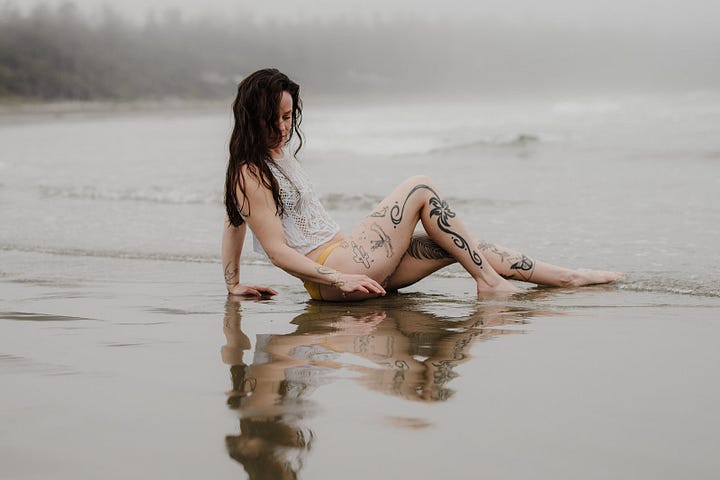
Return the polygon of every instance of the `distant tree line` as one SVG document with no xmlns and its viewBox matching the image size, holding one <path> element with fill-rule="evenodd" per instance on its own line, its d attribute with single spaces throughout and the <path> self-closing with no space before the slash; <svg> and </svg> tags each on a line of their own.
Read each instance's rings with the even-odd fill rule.
<svg viewBox="0 0 720 480">
<path fill-rule="evenodd" d="M 142 25 L 130 22 L 108 7 L 99 18 L 91 21 L 70 1 L 57 8 L 39 7 L 24 14 L 10 4 L 0 7 L 0 98 L 62 100 L 231 97 L 236 83 L 243 75 L 263 66 L 278 66 L 300 81 L 307 91 L 350 93 L 366 91 L 387 92 L 436 92 L 461 93 L 469 89 L 492 92 L 561 90 L 581 87 L 591 89 L 665 87 L 715 85 L 720 79 L 720 57 L 707 38 L 658 38 L 633 32 L 586 31 L 504 23 L 489 19 L 470 19 L 452 24 L 439 24 L 411 16 L 391 21 L 365 22 L 339 21 L 314 21 L 257 24 L 250 17 L 234 19 L 185 19 L 176 11 L 168 11 L 158 17 L 150 16 Z"/>
</svg>

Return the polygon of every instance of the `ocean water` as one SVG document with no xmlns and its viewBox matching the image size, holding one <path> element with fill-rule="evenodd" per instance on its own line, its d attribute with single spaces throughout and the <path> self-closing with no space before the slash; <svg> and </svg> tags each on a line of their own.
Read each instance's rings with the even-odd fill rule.
<svg viewBox="0 0 720 480">
<path fill-rule="evenodd" d="M 432 176 L 453 207 L 482 238 L 519 249 L 529 255 L 562 265 L 620 270 L 629 275 L 620 288 L 717 297 L 720 293 L 717 245 L 720 238 L 720 94 L 703 92 L 689 94 L 524 100 L 354 100 L 305 99 L 305 146 L 299 155 L 331 213 L 347 232 L 402 178 L 420 173 Z M 0 249 L 68 255 L 217 262 L 223 210 L 222 196 L 230 113 L 224 104 L 159 109 L 105 108 L 25 114 L 4 113 L 0 120 Z M 438 275 L 463 276 L 461 268 L 452 267 Z M 263 259 L 249 252 L 246 261 L 263 263 Z"/>
<path fill-rule="evenodd" d="M 225 105 L 41 107 L 0 113 L 0 478 L 8 480 L 166 478 L 508 479 L 715 479 L 720 468 L 720 420 L 717 376 L 720 297 L 717 244 L 720 237 L 720 93 L 697 93 L 684 95 L 504 100 L 306 99 L 304 129 L 308 140 L 300 156 L 326 206 L 346 231 L 354 227 L 395 184 L 414 173 L 431 175 L 452 207 L 482 237 L 560 265 L 624 270 L 628 278 L 613 285 L 570 289 L 534 289 L 505 300 L 477 299 L 473 282 L 455 265 L 395 295 L 354 304 L 310 302 L 301 284 L 246 248 L 241 273 L 244 282 L 271 285 L 280 293 L 271 299 L 251 300 L 226 296 L 220 263 L 223 179 L 231 117 Z"/>
</svg>

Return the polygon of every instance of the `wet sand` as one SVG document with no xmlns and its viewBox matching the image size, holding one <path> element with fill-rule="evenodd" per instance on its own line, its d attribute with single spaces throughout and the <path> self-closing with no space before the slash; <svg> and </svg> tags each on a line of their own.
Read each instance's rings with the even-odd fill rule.
<svg viewBox="0 0 720 480">
<path fill-rule="evenodd" d="M 512 300 L 479 302 L 473 296 L 469 279 L 432 277 L 399 295 L 360 304 L 327 305 L 308 301 L 298 281 L 268 266 L 244 266 L 243 274 L 280 290 L 278 297 L 258 301 L 229 299 L 223 293 L 219 264 L 100 258 L 0 251 L 0 373 L 4 390 L 0 402 L 0 467 L 2 479 L 165 478 L 278 478 L 295 473 L 301 478 L 581 478 L 716 478 L 720 463 L 715 453 L 720 445 L 720 388 L 717 383 L 720 298 L 626 291 L 620 286 L 565 290 L 541 290 Z"/>
</svg>

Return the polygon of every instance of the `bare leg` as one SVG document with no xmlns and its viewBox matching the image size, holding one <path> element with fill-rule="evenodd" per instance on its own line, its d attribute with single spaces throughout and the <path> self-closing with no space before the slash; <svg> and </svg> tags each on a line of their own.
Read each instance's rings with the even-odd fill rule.
<svg viewBox="0 0 720 480">
<path fill-rule="evenodd" d="M 522 253 L 497 245 L 485 242 L 481 242 L 478 247 L 484 254 L 493 267 L 500 275 L 510 279 L 534 283 L 540 285 L 570 287 L 604 283 L 608 283 L 622 278 L 622 273 L 597 270 L 574 270 L 535 260 Z"/>
<path fill-rule="evenodd" d="M 340 271 L 367 274 L 391 290 L 407 286 L 452 263 L 459 262 L 477 282 L 478 292 L 510 292 L 519 290 L 504 279 L 511 279 L 552 286 L 578 286 L 610 282 L 623 277 L 621 273 L 593 270 L 573 270 L 534 260 L 519 252 L 478 240 L 476 236 L 466 229 L 446 202 L 442 200 L 433 182 L 426 176 L 411 177 L 397 187 L 351 234 L 343 244 L 332 253 L 325 264 Z M 371 295 L 353 294 L 347 298 L 331 287 L 322 287 L 323 298 L 330 300 L 363 299 Z M 419 221 L 429 235 L 412 236 Z"/>
<path fill-rule="evenodd" d="M 478 247 L 495 270 L 504 278 L 548 286 L 569 287 L 606 283 L 622 278 L 621 273 L 596 270 L 579 270 L 569 269 L 533 259 L 522 253 L 497 245 L 481 241 Z M 426 235 L 415 233 L 406 254 L 385 286 L 389 290 L 396 290 L 413 284 L 438 270 L 457 262 L 454 258 Z"/>
<path fill-rule="evenodd" d="M 387 282 L 386 289 L 391 291 L 406 287 L 415 283 L 440 269 L 457 262 L 454 258 L 426 235 L 421 235 L 415 234 L 412 239 L 405 255 L 396 269 Z"/>
<path fill-rule="evenodd" d="M 439 194 L 436 186 L 428 177 L 416 176 L 403 182 L 354 230 L 341 247 L 336 249 L 327 260 L 327 265 L 340 271 L 365 274 L 387 285 L 410 245 L 415 228 L 420 221 L 431 239 L 463 266 L 476 282 L 478 292 L 515 292 L 517 288 L 497 273 L 478 248 L 480 240 L 467 229 Z M 322 289 L 323 297 L 332 300 L 332 290 Z"/>
</svg>

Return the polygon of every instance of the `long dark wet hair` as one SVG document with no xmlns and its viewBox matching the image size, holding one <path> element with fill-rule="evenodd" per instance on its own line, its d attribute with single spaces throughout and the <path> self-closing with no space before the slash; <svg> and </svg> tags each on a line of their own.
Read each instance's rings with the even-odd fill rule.
<svg viewBox="0 0 720 480">
<path fill-rule="evenodd" d="M 284 140 L 278 124 L 279 106 L 283 92 L 287 91 L 291 95 L 293 103 L 292 120 L 288 141 L 297 133 L 299 141 L 294 154 L 298 154 L 304 140 L 299 129 L 302 119 L 302 106 L 299 96 L 299 85 L 291 80 L 277 69 L 262 69 L 251 74 L 240 82 L 233 108 L 235 123 L 229 146 L 230 155 L 226 174 L 225 195 L 225 205 L 228 218 L 231 224 L 236 227 L 245 222 L 240 213 L 244 206 L 246 195 L 245 187 L 241 173 L 242 166 L 247 165 L 247 172 L 256 177 L 261 184 L 272 191 L 278 216 L 284 214 L 280 197 L 279 185 L 268 165 L 272 160 L 269 150 Z M 243 197 L 243 204 L 239 205 L 237 192 L 238 187 Z"/>
</svg>

